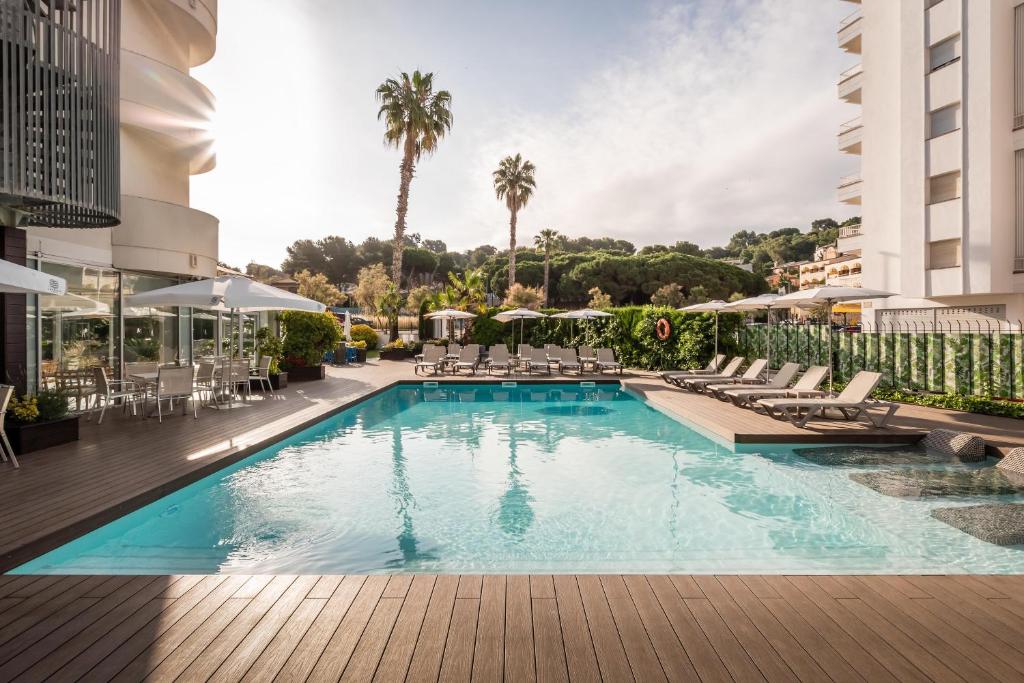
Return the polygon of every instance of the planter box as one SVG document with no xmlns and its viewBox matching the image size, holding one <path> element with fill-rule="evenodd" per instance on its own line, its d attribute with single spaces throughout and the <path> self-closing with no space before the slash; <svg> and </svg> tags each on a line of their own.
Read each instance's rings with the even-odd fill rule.
<svg viewBox="0 0 1024 683">
<path fill-rule="evenodd" d="M 17 455 L 21 455 L 58 445 L 79 440 L 79 416 L 73 415 L 57 420 L 43 423 L 21 424 L 8 423 L 4 428 L 13 449 Z"/>
<path fill-rule="evenodd" d="M 365 363 L 367 356 L 367 349 L 356 349 L 356 361 L 354 362 L 361 363 Z"/>
<path fill-rule="evenodd" d="M 325 379 L 326 373 L 325 365 L 311 367 L 302 367 L 290 368 L 287 373 L 287 379 L 294 382 L 321 380 Z"/>
<path fill-rule="evenodd" d="M 379 356 L 380 360 L 404 361 L 413 357 L 414 355 L 407 349 L 394 349 L 390 350 L 381 350 Z"/>
<path fill-rule="evenodd" d="M 288 387 L 288 372 L 281 372 L 283 373 L 269 375 L 270 383 L 271 387 L 276 390 Z M 259 390 L 261 386 L 259 380 L 255 379 L 251 379 L 250 382 L 251 388 Z"/>
</svg>

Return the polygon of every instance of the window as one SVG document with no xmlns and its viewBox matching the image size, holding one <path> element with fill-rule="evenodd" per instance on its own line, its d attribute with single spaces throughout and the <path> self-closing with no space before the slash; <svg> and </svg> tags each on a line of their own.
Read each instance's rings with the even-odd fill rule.
<svg viewBox="0 0 1024 683">
<path fill-rule="evenodd" d="M 929 55 L 930 71 L 935 71 L 947 65 L 959 60 L 961 52 L 960 35 L 956 35 L 932 46 L 929 51 Z"/>
<path fill-rule="evenodd" d="M 928 244 L 928 269 L 938 269 L 959 267 L 961 264 L 961 239 L 949 239 L 931 242 Z"/>
<path fill-rule="evenodd" d="M 929 178 L 928 185 L 928 203 L 933 204 L 959 198 L 961 195 L 961 175 L 960 171 L 954 171 Z"/>
<path fill-rule="evenodd" d="M 928 138 L 934 138 L 958 130 L 961 126 L 961 108 L 959 103 L 930 112 L 929 117 L 929 131 Z"/>
</svg>

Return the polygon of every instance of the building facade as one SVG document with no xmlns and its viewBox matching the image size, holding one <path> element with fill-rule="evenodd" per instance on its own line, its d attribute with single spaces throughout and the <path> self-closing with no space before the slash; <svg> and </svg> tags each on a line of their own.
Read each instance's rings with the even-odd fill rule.
<svg viewBox="0 0 1024 683">
<path fill-rule="evenodd" d="M 860 111 L 838 131 L 839 150 L 860 157 L 861 171 L 839 181 L 838 200 L 861 207 L 862 228 L 856 231 L 863 260 L 862 286 L 899 293 L 897 298 L 864 304 L 865 318 L 879 322 L 918 318 L 928 309 L 1013 322 L 1024 319 L 1024 2 L 1012 0 L 846 0 L 857 7 L 838 27 L 838 46 L 858 61 L 840 76 L 837 95 Z"/>
<path fill-rule="evenodd" d="M 189 206 L 189 179 L 216 166 L 210 129 L 215 99 L 206 87 L 190 75 L 190 69 L 212 58 L 216 48 L 217 0 L 123 0 L 119 3 L 118 94 L 119 222 L 113 226 L 84 229 L 30 225 L 25 234 L 27 264 L 68 280 L 68 295 L 27 297 L 26 312 L 28 348 L 25 371 L 28 387 L 50 384 L 51 376 L 102 364 L 119 373 L 124 363 L 137 360 L 186 361 L 215 347 L 217 316 L 182 308 L 133 308 L 124 304 L 126 296 L 191 279 L 216 275 L 218 254 L 218 220 Z M 80 12 L 96 1 L 51 4 Z"/>
</svg>

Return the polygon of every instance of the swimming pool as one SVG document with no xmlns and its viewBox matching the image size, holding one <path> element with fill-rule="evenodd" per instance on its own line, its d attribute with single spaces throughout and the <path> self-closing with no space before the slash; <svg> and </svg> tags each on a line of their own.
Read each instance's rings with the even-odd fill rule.
<svg viewBox="0 0 1024 683">
<path fill-rule="evenodd" d="M 791 447 L 747 447 L 739 453 L 659 411 L 615 384 L 520 384 L 516 386 L 478 384 L 394 387 L 269 448 L 17 568 L 18 573 L 122 573 L 591 572 L 730 572 L 931 573 L 1024 571 L 1024 550 L 987 544 L 929 517 L 930 509 L 951 502 L 891 499 L 849 480 L 849 474 L 866 468 L 822 466 L 797 455 Z"/>
</svg>

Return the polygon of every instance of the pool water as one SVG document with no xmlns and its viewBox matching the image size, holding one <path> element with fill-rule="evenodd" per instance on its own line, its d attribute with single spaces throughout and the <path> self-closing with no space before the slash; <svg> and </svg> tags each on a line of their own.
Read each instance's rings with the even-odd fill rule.
<svg viewBox="0 0 1024 683">
<path fill-rule="evenodd" d="M 754 447 L 738 453 L 648 405 L 618 385 L 466 385 L 396 387 L 20 567 L 19 573 L 101 573 L 614 572 L 732 572 L 931 573 L 1024 571 L 1024 550 L 987 544 L 929 517 L 930 508 L 978 502 L 970 499 L 904 500 L 886 497 L 849 480 L 848 474 L 870 468 L 819 465 L 794 453 L 791 447 Z M 985 499 L 1013 501 L 1014 495 Z"/>
</svg>

